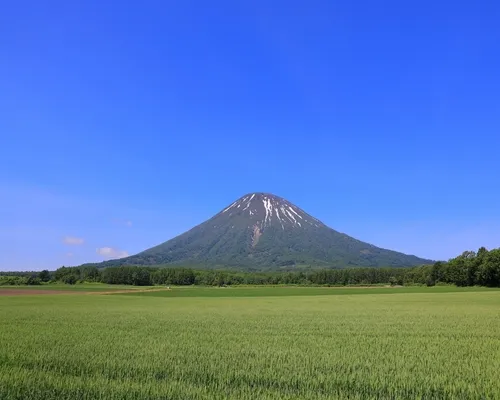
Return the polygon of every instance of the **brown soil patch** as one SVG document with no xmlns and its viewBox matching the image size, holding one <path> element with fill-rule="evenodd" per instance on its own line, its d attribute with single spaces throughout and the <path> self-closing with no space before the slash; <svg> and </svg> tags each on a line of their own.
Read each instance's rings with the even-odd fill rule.
<svg viewBox="0 0 500 400">
<path fill-rule="evenodd" d="M 0 296 L 15 296 L 38 295 L 44 295 L 65 294 L 82 294 L 82 292 L 73 291 L 48 290 L 25 289 L 0 289 Z"/>
<path fill-rule="evenodd" d="M 146 289 L 142 290 L 138 289 L 130 289 L 103 291 L 88 291 L 90 292 L 82 291 L 58 290 L 25 289 L 13 288 L 0 288 L 0 297 L 7 296 L 16 296 L 39 295 L 69 294 L 90 295 L 104 295 L 126 293 L 146 292 L 155 291 L 161 291 L 172 290 L 168 288 L 152 289 Z"/>
</svg>

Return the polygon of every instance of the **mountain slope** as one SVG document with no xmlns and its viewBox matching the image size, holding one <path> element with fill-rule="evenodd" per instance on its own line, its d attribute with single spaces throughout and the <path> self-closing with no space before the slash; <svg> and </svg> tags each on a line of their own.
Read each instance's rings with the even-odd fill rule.
<svg viewBox="0 0 500 400">
<path fill-rule="evenodd" d="M 100 265 L 105 266 L 131 264 L 140 265 L 168 264 L 198 266 L 209 266 L 252 268 L 273 268 L 285 266 L 304 265 L 331 267 L 364 266 L 411 266 L 425 264 L 431 261 L 413 256 L 379 248 L 333 230 L 295 205 L 280 197 L 264 193 L 253 193 L 242 197 L 205 222 L 166 242 L 130 257 L 106 262 Z"/>
</svg>

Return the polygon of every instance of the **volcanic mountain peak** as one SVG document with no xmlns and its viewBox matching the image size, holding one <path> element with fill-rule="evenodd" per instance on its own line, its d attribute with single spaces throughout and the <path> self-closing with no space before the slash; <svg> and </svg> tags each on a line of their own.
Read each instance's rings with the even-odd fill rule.
<svg viewBox="0 0 500 400">
<path fill-rule="evenodd" d="M 295 205 L 280 197 L 267 193 L 250 193 L 235 201 L 211 218 L 188 231 L 159 245 L 127 258 L 105 262 L 100 266 L 127 265 L 178 265 L 203 267 L 278 268 L 300 265 L 340 267 L 345 266 L 407 266 L 420 265 L 429 261 L 417 257 L 379 248 L 346 235 L 330 228 Z"/>
<path fill-rule="evenodd" d="M 324 225 L 318 220 L 283 198 L 267 193 L 252 193 L 244 196 L 234 202 L 218 214 L 225 214 L 230 217 L 237 216 L 248 218 L 252 223 L 256 225 L 262 230 L 267 227 L 273 226 L 280 227 L 285 231 L 285 227 L 296 227 L 300 228 L 309 225 L 318 228 Z"/>
</svg>

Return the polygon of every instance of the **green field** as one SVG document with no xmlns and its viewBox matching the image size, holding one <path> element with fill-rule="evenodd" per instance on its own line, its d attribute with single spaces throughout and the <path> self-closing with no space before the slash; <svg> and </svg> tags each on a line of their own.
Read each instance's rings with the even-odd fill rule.
<svg viewBox="0 0 500 400">
<path fill-rule="evenodd" d="M 369 295 L 378 294 L 433 293 L 466 292 L 491 291 L 498 291 L 498 289 L 479 287 L 436 286 L 431 288 L 420 286 L 398 287 L 384 287 L 380 286 L 364 287 L 313 287 L 291 286 L 253 286 L 245 287 L 237 286 L 233 287 L 214 288 L 212 287 L 176 287 L 171 290 L 154 290 L 136 291 L 127 295 L 137 296 L 160 297 L 272 297 L 295 296 L 314 296 L 337 295 L 352 295 L 365 294 Z"/>
<path fill-rule="evenodd" d="M 431 288 L 375 288 L 371 289 L 301 288 L 174 289 L 170 291 L 108 295 L 37 295 L 0 297 L 0 399 L 323 399 L 500 399 L 500 291 L 472 288 L 435 287 Z"/>
<path fill-rule="evenodd" d="M 51 284 L 46 284 L 30 286 L 29 285 L 13 286 L 0 286 L 0 290 L 23 290 L 38 291 L 42 290 L 49 291 L 60 291 L 65 292 L 69 291 L 74 292 L 108 292 L 128 290 L 141 291 L 155 288 L 152 286 L 142 286 L 120 285 L 111 285 L 100 283 L 88 283 L 71 285 L 60 283 L 49 283 Z"/>
</svg>

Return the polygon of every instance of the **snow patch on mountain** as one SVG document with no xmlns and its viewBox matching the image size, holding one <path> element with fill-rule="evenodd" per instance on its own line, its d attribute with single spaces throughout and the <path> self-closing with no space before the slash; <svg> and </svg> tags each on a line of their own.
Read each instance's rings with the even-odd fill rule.
<svg viewBox="0 0 500 400">
<path fill-rule="evenodd" d="M 271 194 L 263 193 L 252 193 L 241 198 L 222 211 L 222 214 L 232 211 L 228 216 L 233 218 L 237 216 L 249 218 L 249 229 L 256 225 L 260 226 L 260 230 L 270 226 L 281 227 L 284 231 L 287 227 L 296 228 L 304 228 L 307 226 L 313 226 L 318 227 L 323 224 L 315 218 L 309 215 L 283 198 Z"/>
</svg>

